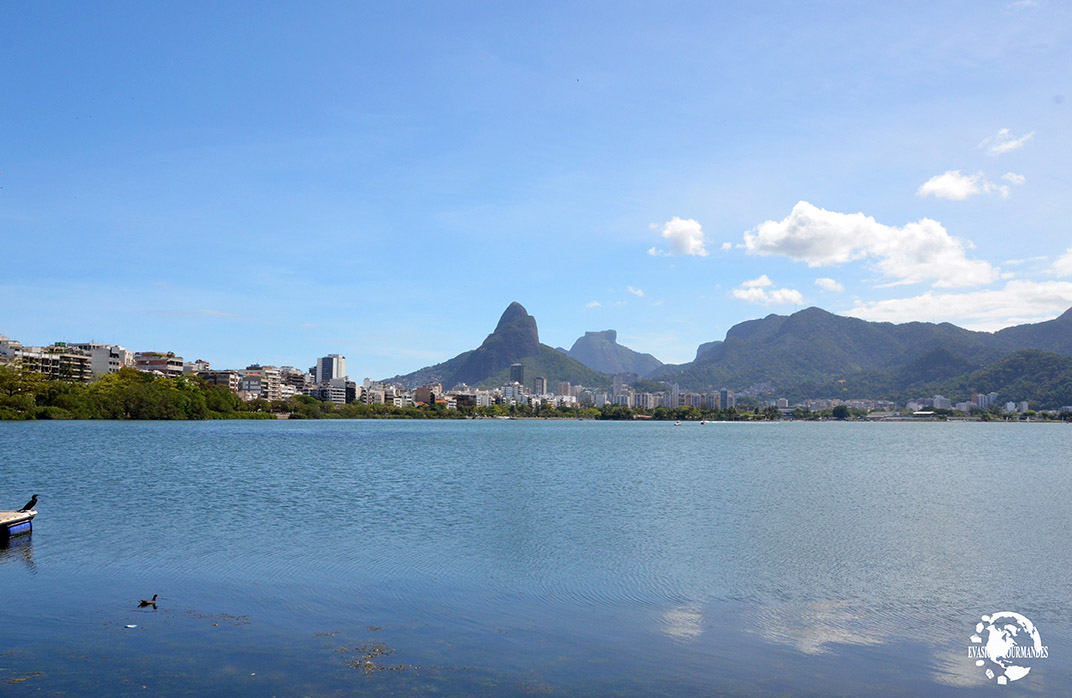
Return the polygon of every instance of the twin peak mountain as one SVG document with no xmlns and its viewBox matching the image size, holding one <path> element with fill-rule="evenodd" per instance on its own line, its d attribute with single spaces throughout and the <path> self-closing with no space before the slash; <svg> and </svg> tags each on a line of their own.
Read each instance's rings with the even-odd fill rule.
<svg viewBox="0 0 1072 698">
<path fill-rule="evenodd" d="M 616 343 L 616 331 L 588 332 L 570 350 L 556 349 L 540 343 L 536 321 L 520 303 L 514 302 L 507 307 L 494 330 L 478 348 L 463 353 L 442 363 L 388 379 L 387 382 L 398 383 L 410 388 L 437 382 L 448 388 L 460 383 L 481 387 L 496 387 L 509 382 L 510 365 L 521 362 L 525 369 L 526 382 L 537 376 L 545 377 L 550 387 L 564 381 L 596 388 L 609 388 L 612 375 L 626 373 L 645 375 L 663 364 L 654 357 L 634 351 Z"/>
<path fill-rule="evenodd" d="M 948 323 L 878 323 L 836 315 L 812 306 L 788 316 L 773 315 L 732 326 L 724 340 L 700 344 L 693 362 L 667 366 L 654 357 L 618 344 L 615 330 L 587 332 L 568 350 L 540 344 L 536 320 L 518 302 L 512 302 L 480 346 L 441 363 L 386 380 L 409 387 L 440 383 L 447 389 L 460 383 L 489 388 L 509 383 L 511 364 L 522 363 L 528 387 L 534 377 L 543 376 L 552 389 L 561 381 L 609 390 L 612 375 L 631 373 L 642 378 L 679 384 L 683 390 L 731 389 L 798 399 L 813 397 L 864 397 L 896 399 L 928 394 L 929 390 L 1001 392 L 1016 383 L 1045 383 L 1048 391 L 1046 401 L 1072 402 L 1072 309 L 1052 321 L 1010 327 L 993 333 L 966 330 Z"/>
</svg>

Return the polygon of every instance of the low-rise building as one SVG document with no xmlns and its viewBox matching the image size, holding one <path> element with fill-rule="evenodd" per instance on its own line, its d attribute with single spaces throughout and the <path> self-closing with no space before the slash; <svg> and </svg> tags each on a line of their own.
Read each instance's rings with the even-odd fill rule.
<svg viewBox="0 0 1072 698">
<path fill-rule="evenodd" d="M 197 376 L 209 384 L 224 387 L 234 393 L 239 393 L 240 375 L 238 371 L 229 370 L 211 371 L 198 372 Z"/>
<path fill-rule="evenodd" d="M 134 353 L 121 346 L 92 343 L 75 343 L 67 346 L 77 349 L 90 357 L 91 370 L 94 376 L 99 376 L 117 372 L 123 367 L 134 367 Z"/>
<path fill-rule="evenodd" d="M 314 378 L 312 374 L 302 371 L 291 366 L 283 366 L 278 368 L 281 382 L 290 385 L 294 390 L 297 395 L 303 393 L 314 384 Z"/>
<path fill-rule="evenodd" d="M 137 370 L 145 372 L 156 372 L 168 377 L 183 376 L 183 359 L 171 352 L 166 353 L 151 351 L 149 352 L 138 352 L 134 354 L 134 366 Z"/>
<path fill-rule="evenodd" d="M 251 365 L 239 372 L 241 376 L 239 391 L 240 395 L 245 394 L 244 399 L 262 399 L 273 401 L 282 399 L 280 388 L 281 384 L 280 374 L 277 368 L 273 366 Z"/>
<path fill-rule="evenodd" d="M 11 350 L 11 361 L 24 371 L 42 374 L 49 380 L 58 380 L 78 382 L 89 382 L 93 377 L 90 357 L 76 349 L 68 348 L 63 342 L 47 347 L 23 347 Z"/>
<path fill-rule="evenodd" d="M 414 400 L 417 402 L 431 405 L 435 405 L 435 400 L 443 395 L 443 389 L 441 384 L 437 383 L 417 388 L 414 392 Z"/>
<path fill-rule="evenodd" d="M 199 359 L 192 362 L 184 362 L 183 367 L 184 375 L 197 374 L 211 370 L 210 362 Z"/>
</svg>

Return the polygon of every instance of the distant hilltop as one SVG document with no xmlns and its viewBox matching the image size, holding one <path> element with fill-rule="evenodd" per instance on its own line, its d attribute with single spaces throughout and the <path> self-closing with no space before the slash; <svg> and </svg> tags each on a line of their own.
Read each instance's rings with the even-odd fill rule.
<svg viewBox="0 0 1072 698">
<path fill-rule="evenodd" d="M 503 313 L 494 331 L 488 335 L 480 346 L 441 363 L 408 374 L 395 376 L 384 381 L 410 388 L 439 383 L 448 388 L 461 383 L 476 387 L 503 385 L 510 381 L 510 366 L 520 363 L 528 383 L 535 377 L 543 377 L 549 386 L 564 382 L 594 387 L 609 387 L 610 383 L 608 376 L 592 369 L 576 360 L 540 343 L 536 321 L 520 303 L 512 302 Z"/>
<path fill-rule="evenodd" d="M 535 319 L 516 301 L 506 309 L 494 331 L 477 348 L 442 363 L 385 380 L 408 387 L 432 383 L 495 386 L 510 382 L 510 365 L 520 363 L 529 388 L 534 377 L 542 377 L 550 387 L 563 380 L 598 388 L 609 386 L 612 375 L 625 375 L 696 391 L 729 388 L 741 396 L 798 400 L 819 397 L 892 399 L 899 402 L 944 391 L 997 393 L 1009 400 L 1029 400 L 1053 407 L 1072 404 L 1072 372 L 1065 358 L 1072 357 L 1072 308 L 1054 320 L 1011 327 L 993 333 L 972 331 L 947 323 L 912 322 L 901 324 L 873 322 L 837 315 L 813 306 L 787 316 L 774 315 L 733 325 L 723 339 L 700 344 L 693 362 L 666 366 L 655 357 L 618 344 L 616 330 L 588 331 L 569 349 L 553 349 L 540 343 Z"/>
<path fill-rule="evenodd" d="M 913 322 L 901 324 L 871 322 L 833 314 L 813 306 L 788 316 L 772 315 L 734 325 L 722 341 L 701 344 L 694 361 L 685 364 L 665 365 L 652 372 L 650 379 L 678 383 L 684 388 L 727 385 L 746 395 L 775 393 L 788 398 L 862 396 L 901 399 L 952 389 L 958 380 L 1016 353 L 1031 349 L 1020 368 L 1037 378 L 1015 388 L 1021 377 L 1006 372 L 994 374 L 991 381 L 974 387 L 975 392 L 1016 392 L 1015 397 L 1044 390 L 1050 400 L 1072 405 L 1072 382 L 1066 383 L 1063 374 L 1046 379 L 1046 387 L 1035 383 L 1042 378 L 1030 367 L 1048 353 L 1072 357 L 1072 309 L 1047 322 L 1009 327 L 994 333 L 971 331 L 946 323 Z"/>
<path fill-rule="evenodd" d="M 650 354 L 638 352 L 617 343 L 617 333 L 614 329 L 595 332 L 588 332 L 576 341 L 570 350 L 559 350 L 592 369 L 609 374 L 626 374 L 631 373 L 643 377 L 664 364 Z"/>
</svg>

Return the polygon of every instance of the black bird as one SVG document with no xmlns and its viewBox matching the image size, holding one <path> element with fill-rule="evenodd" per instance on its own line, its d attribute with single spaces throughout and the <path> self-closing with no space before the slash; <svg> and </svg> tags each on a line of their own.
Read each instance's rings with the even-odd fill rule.
<svg viewBox="0 0 1072 698">
<path fill-rule="evenodd" d="M 154 594 L 151 600 L 146 600 L 144 599 L 139 602 L 139 607 L 143 607 L 152 606 L 156 609 L 156 601 L 158 597 L 158 594 Z"/>
<path fill-rule="evenodd" d="M 19 511 L 27 511 L 32 509 L 35 507 L 38 500 L 38 494 L 33 494 L 31 500 L 24 505 Z"/>
</svg>

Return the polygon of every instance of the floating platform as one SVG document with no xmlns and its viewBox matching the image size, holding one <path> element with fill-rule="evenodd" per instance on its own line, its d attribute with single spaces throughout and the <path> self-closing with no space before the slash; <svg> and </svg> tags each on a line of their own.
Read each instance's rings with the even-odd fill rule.
<svg viewBox="0 0 1072 698">
<path fill-rule="evenodd" d="M 26 511 L 0 511 L 0 539 L 5 539 L 23 534 L 27 534 L 32 532 L 32 520 L 37 514 L 36 510 L 30 510 Z"/>
</svg>

